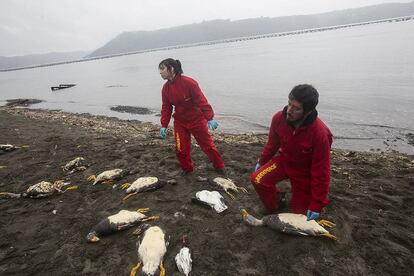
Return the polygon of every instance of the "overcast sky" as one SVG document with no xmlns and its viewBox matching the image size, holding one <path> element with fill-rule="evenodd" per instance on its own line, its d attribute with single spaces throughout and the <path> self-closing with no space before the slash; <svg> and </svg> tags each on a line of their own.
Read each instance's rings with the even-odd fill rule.
<svg viewBox="0 0 414 276">
<path fill-rule="evenodd" d="M 94 50 L 124 31 L 154 30 L 169 27 L 200 22 L 204 20 L 221 19 L 229 19 L 234 20 L 258 17 L 274 17 L 287 15 L 319 13 L 328 11 L 359 7 L 387 2 L 412 2 L 401 0 L 255 0 L 111 0 L 0 0 L 0 56 L 14 56 L 39 53 Z"/>
</svg>

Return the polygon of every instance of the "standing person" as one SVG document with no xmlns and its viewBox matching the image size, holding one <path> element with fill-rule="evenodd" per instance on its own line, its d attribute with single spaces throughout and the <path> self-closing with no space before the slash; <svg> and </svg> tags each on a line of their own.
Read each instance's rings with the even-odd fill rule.
<svg viewBox="0 0 414 276">
<path fill-rule="evenodd" d="M 183 72 L 180 61 L 169 58 L 160 62 L 159 67 L 159 71 L 162 78 L 168 81 L 163 85 L 162 92 L 162 98 L 161 121 L 160 137 L 164 140 L 174 105 L 174 133 L 176 148 L 176 156 L 179 162 L 183 175 L 193 172 L 193 163 L 190 155 L 191 145 L 191 135 L 193 135 L 199 145 L 208 158 L 212 162 L 217 173 L 224 174 L 224 162 L 215 145 L 207 129 L 215 130 L 218 126 L 218 122 L 214 120 L 214 113 L 212 108 L 195 80 L 187 76 L 182 75 Z"/>
<path fill-rule="evenodd" d="M 274 115 L 271 124 L 267 142 L 256 165 L 255 172 L 251 174 L 251 181 L 263 204 L 267 213 L 274 213 L 279 206 L 277 183 L 284 179 L 290 179 L 292 191 L 290 206 L 291 212 L 306 214 L 308 220 L 315 220 L 319 218 L 322 209 L 327 205 L 330 179 L 330 152 L 332 141 L 332 134 L 326 125 L 319 119 L 316 109 L 318 102 L 319 94 L 313 86 L 306 84 L 294 86 L 288 97 L 288 105 Z"/>
</svg>

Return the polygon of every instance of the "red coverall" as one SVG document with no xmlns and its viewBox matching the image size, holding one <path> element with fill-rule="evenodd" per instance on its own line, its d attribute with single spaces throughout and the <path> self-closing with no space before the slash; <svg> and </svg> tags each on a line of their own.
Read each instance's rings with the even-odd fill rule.
<svg viewBox="0 0 414 276">
<path fill-rule="evenodd" d="M 315 212 L 320 212 L 328 203 L 327 195 L 329 191 L 330 175 L 330 150 L 332 142 L 332 134 L 328 128 L 317 116 L 317 110 L 314 111 L 308 116 L 300 127 L 296 129 L 287 123 L 286 119 L 286 113 L 287 107 L 282 111 L 276 113 L 273 117 L 269 133 L 268 140 L 259 159 L 259 164 L 264 164 L 255 172 L 251 174 L 251 181 L 254 187 L 265 207 L 269 211 L 275 211 L 278 207 L 278 194 L 279 190 L 275 185 L 283 179 L 289 179 L 292 187 L 292 195 L 290 203 L 290 208 L 292 212 L 305 214 L 308 209 Z"/>
<path fill-rule="evenodd" d="M 175 106 L 175 111 L 173 115 L 174 119 L 174 131 L 176 147 L 176 156 L 183 171 L 187 173 L 193 171 L 193 163 L 190 155 L 191 145 L 191 133 L 203 151 L 205 153 L 216 169 L 224 169 L 224 163 L 222 158 L 217 150 L 211 137 L 208 131 L 207 121 L 213 119 L 214 113 L 212 108 L 195 80 L 189 77 L 181 75 L 177 75 L 174 79 L 165 83 L 162 89 L 162 99 L 161 122 L 161 126 L 167 128 L 171 117 L 173 106 Z"/>
</svg>

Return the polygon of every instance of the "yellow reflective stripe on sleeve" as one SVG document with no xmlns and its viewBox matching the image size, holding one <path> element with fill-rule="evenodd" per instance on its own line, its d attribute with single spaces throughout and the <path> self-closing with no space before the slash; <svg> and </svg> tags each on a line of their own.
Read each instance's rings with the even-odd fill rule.
<svg viewBox="0 0 414 276">
<path fill-rule="evenodd" d="M 181 145 L 180 138 L 178 132 L 176 132 L 176 140 L 175 138 L 176 145 L 176 149 L 179 153 L 181 150 Z"/>
<path fill-rule="evenodd" d="M 257 175 L 255 178 L 255 182 L 256 184 L 260 184 L 261 179 L 267 174 L 276 169 L 277 167 L 276 163 L 273 164 L 262 171 L 258 174 Z"/>
</svg>

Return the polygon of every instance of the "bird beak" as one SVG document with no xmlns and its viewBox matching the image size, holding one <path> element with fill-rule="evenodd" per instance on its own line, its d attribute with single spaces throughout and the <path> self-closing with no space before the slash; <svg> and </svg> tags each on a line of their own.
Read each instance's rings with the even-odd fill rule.
<svg viewBox="0 0 414 276">
<path fill-rule="evenodd" d="M 97 242 L 100 240 L 96 235 L 96 234 L 92 232 L 93 233 L 89 233 L 87 236 L 87 238 L 88 242 L 92 243 L 96 243 Z"/>
</svg>

